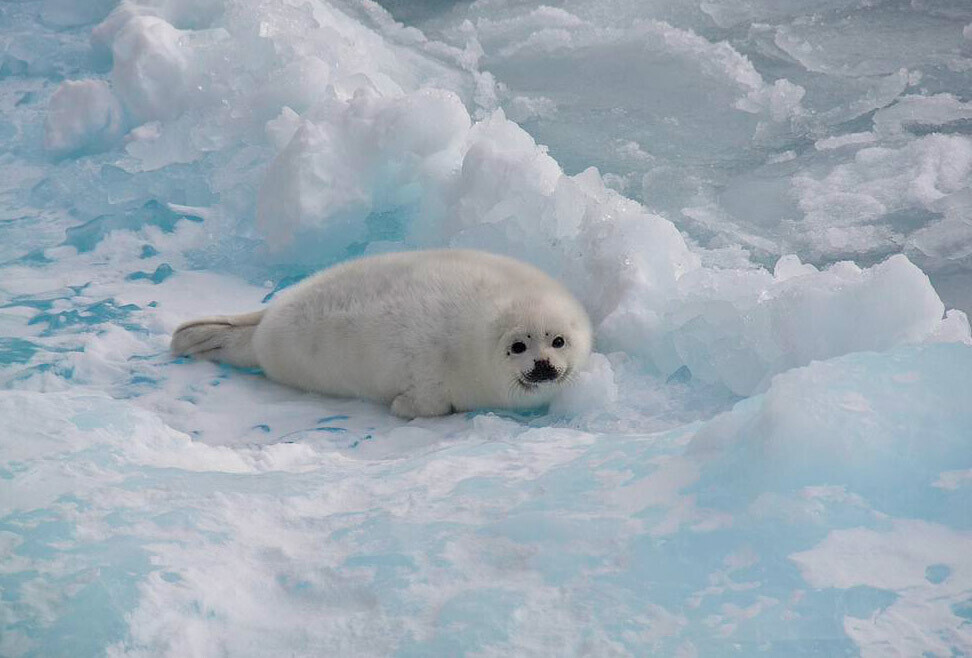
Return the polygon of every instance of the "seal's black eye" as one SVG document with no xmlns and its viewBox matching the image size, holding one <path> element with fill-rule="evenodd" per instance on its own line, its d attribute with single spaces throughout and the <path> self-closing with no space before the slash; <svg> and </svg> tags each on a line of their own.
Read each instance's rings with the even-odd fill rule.
<svg viewBox="0 0 972 658">
<path fill-rule="evenodd" d="M 563 337 L 557 335 L 552 342 L 552 347 L 557 348 L 562 348 L 565 343 Z"/>
<path fill-rule="evenodd" d="M 511 351 L 516 354 L 522 353 L 526 350 L 526 346 L 522 341 L 517 341 L 511 345 Z"/>
</svg>

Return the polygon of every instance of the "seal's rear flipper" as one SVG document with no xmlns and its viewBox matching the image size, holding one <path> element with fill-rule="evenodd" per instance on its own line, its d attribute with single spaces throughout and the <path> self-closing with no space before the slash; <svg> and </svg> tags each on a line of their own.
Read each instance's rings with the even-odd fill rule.
<svg viewBox="0 0 972 658">
<path fill-rule="evenodd" d="M 173 335 L 170 348 L 175 355 L 186 356 L 222 362 L 241 367 L 258 367 L 259 365 L 252 343 L 252 338 L 264 312 L 264 310 L 236 316 L 224 316 L 204 318 L 184 323 L 177 328 Z"/>
</svg>

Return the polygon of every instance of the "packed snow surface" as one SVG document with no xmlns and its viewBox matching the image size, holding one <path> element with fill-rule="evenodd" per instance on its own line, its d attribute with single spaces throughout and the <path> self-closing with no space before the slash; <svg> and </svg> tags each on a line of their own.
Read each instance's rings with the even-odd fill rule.
<svg viewBox="0 0 972 658">
<path fill-rule="evenodd" d="M 166 656 L 959 656 L 972 654 L 972 229 L 972 6 L 965 1 L 609 0 L 426 2 L 347 0 L 26 0 L 0 2 L 0 657 Z M 527 260 L 563 280 L 587 307 L 596 327 L 596 352 L 576 384 L 546 409 L 523 415 L 489 411 L 405 422 L 377 404 L 305 394 L 273 384 L 255 372 L 171 358 L 166 343 L 176 324 L 197 315 L 251 311 L 312 271 L 366 253 L 440 246 L 478 247 Z"/>
</svg>

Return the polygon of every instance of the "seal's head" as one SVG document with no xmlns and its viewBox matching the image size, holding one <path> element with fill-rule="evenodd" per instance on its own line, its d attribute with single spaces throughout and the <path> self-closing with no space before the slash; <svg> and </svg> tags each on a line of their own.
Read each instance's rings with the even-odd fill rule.
<svg viewBox="0 0 972 658">
<path fill-rule="evenodd" d="M 592 336 L 590 322 L 582 307 L 574 299 L 557 296 L 552 299 L 524 300 L 512 306 L 502 317 L 499 328 L 500 337 L 496 347 L 511 400 L 521 400 L 525 406 L 546 402 L 564 385 L 569 383 L 586 362 L 591 350 Z"/>
</svg>

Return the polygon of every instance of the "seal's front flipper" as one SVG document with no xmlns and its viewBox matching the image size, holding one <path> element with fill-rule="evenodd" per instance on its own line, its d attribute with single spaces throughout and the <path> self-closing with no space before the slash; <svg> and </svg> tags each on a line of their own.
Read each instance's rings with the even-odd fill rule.
<svg viewBox="0 0 972 658">
<path fill-rule="evenodd" d="M 394 414 L 402 418 L 411 419 L 418 417 L 430 417 L 446 415 L 454 412 L 452 405 L 444 399 L 434 397 L 416 398 L 414 393 L 404 393 L 399 395 L 392 401 L 391 409 Z"/>
<path fill-rule="evenodd" d="M 210 317 L 187 322 L 178 327 L 173 335 L 170 348 L 173 353 L 179 356 L 188 356 L 221 362 L 241 367 L 258 367 L 259 363 L 253 347 L 252 338 L 265 311 L 261 311 L 235 316 Z"/>
</svg>

